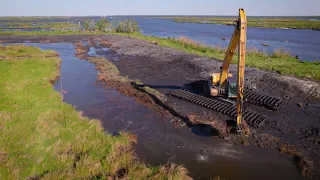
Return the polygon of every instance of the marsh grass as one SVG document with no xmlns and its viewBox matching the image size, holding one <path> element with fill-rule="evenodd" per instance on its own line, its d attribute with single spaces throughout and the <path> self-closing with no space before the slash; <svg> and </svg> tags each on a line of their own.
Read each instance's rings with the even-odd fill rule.
<svg viewBox="0 0 320 180">
<path fill-rule="evenodd" d="M 272 57 L 279 58 L 290 58 L 292 57 L 289 52 L 289 51 L 286 50 L 282 48 L 278 48 L 276 49 L 275 49 L 272 55 Z"/>
<path fill-rule="evenodd" d="M 132 143 L 138 141 L 134 136 L 123 133 L 117 136 L 108 135 L 101 126 L 100 121 L 91 119 L 85 118 L 70 105 L 62 102 L 60 94 L 54 90 L 51 83 L 59 74 L 60 59 L 56 57 L 45 57 L 45 54 L 53 53 L 53 51 L 43 51 L 38 48 L 21 46 L 11 46 L 5 47 L 1 46 L 1 53 L 26 57 L 32 53 L 32 57 L 23 59 L 6 59 L 0 60 L 0 88 L 1 92 L 0 103 L 0 179 L 123 179 L 188 179 L 186 168 L 172 164 L 161 167 L 149 167 L 137 161 L 133 154 Z"/>
<path fill-rule="evenodd" d="M 52 28 L 57 29 L 64 29 L 73 28 L 79 25 L 76 24 L 67 22 L 0 22 L 0 24 L 3 26 L 0 26 L 0 30 L 2 28 L 14 29 L 12 28 L 29 29 L 48 29 Z"/>
<path fill-rule="evenodd" d="M 102 73 L 98 75 L 100 76 L 99 77 L 104 79 L 105 81 L 112 80 L 116 80 L 120 82 L 127 82 L 129 79 L 125 76 L 121 76 L 119 71 L 117 67 L 111 62 L 103 58 L 93 57 L 87 57 L 86 59 L 96 65 L 96 68 Z"/>
<path fill-rule="evenodd" d="M 157 97 L 157 99 L 159 99 L 162 103 L 167 101 L 167 99 L 166 95 L 163 94 L 155 89 L 152 88 L 147 85 L 144 85 L 141 81 L 137 80 L 136 82 L 135 80 L 135 84 L 141 88 L 148 93 L 153 95 Z"/>
<path fill-rule="evenodd" d="M 144 90 L 148 93 L 149 93 L 155 96 L 164 103 L 167 99 L 166 95 L 165 95 L 154 89 L 150 87 L 145 85 L 138 80 L 132 80 L 130 79 L 126 76 L 121 76 L 119 71 L 117 67 L 113 63 L 108 60 L 104 58 L 94 57 L 85 57 L 85 59 L 93 63 L 100 72 L 98 75 L 98 79 L 101 80 L 105 81 L 109 81 L 109 80 L 113 81 L 115 80 L 120 82 L 121 83 L 127 83 L 134 82 Z"/>
<path fill-rule="evenodd" d="M 39 50 L 29 46 L 19 45 L 14 45 L 2 46 L 0 43 L 0 57 L 8 59 L 13 59 L 18 58 L 29 57 L 27 58 L 34 57 L 38 58 L 45 57 L 55 57 L 60 55 L 54 51 L 51 50 L 43 51 L 40 53 L 39 54 Z"/>
<path fill-rule="evenodd" d="M 263 18 L 249 17 L 248 20 L 248 26 L 251 27 L 275 28 L 282 28 L 301 29 L 307 29 L 320 30 L 320 21 L 301 20 L 294 18 Z M 174 22 L 185 23 L 189 23 L 210 24 L 216 24 L 233 25 L 233 22 L 238 19 L 236 17 L 232 18 L 214 17 L 167 17 L 173 19 Z"/>
<path fill-rule="evenodd" d="M 69 34 L 76 34 L 81 33 L 79 34 L 85 33 L 96 34 L 108 32 L 114 32 L 131 33 L 140 32 L 137 22 L 132 20 L 122 20 L 118 22 L 114 27 L 107 18 L 102 18 L 97 21 L 93 19 L 84 19 L 82 22 L 82 27 L 77 24 L 73 23 L 65 22 L 0 22 L 1 26 L 0 27 L 0 34 L 13 34 L 36 35 L 40 35 Z M 54 29 L 54 31 L 47 31 L 45 30 L 28 32 L 10 31 L 1 32 L 1 28 L 12 29 L 18 28 L 21 29 Z"/>
<path fill-rule="evenodd" d="M 0 21 L 31 21 L 48 20 L 65 20 L 69 17 L 65 16 L 2 16 L 4 17 L 0 17 Z"/>
<path fill-rule="evenodd" d="M 303 176 L 310 178 L 313 165 L 313 162 L 299 151 L 295 148 L 286 144 L 282 145 L 277 149 L 282 153 L 291 156 L 293 160 L 293 162 L 296 168 L 301 172 Z"/>
</svg>

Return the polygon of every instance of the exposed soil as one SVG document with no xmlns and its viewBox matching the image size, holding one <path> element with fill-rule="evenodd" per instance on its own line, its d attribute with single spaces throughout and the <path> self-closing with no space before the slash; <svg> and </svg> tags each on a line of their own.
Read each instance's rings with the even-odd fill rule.
<svg viewBox="0 0 320 180">
<path fill-rule="evenodd" d="M 245 104 L 245 108 L 252 109 L 268 117 L 268 121 L 267 126 L 260 128 L 249 127 L 250 131 L 247 136 L 231 136 L 225 133 L 227 128 L 225 123 L 228 117 L 184 101 L 169 97 L 165 104 L 160 106 L 171 114 L 174 109 L 174 116 L 183 120 L 188 123 L 206 123 L 215 127 L 225 139 L 231 142 L 249 144 L 264 147 L 278 148 L 281 152 L 292 155 L 296 166 L 305 174 L 311 174 L 312 178 L 316 179 L 320 178 L 319 174 L 320 150 L 320 86 L 318 82 L 297 79 L 293 77 L 285 76 L 252 68 L 246 68 L 246 88 L 253 88 L 262 93 L 284 99 L 285 103 L 278 111 L 272 111 L 267 109 L 253 104 Z M 80 41 L 87 42 L 87 46 L 93 46 L 99 49 L 106 47 L 117 53 L 119 58 L 107 58 L 118 67 L 121 76 L 127 76 L 131 79 L 138 79 L 146 85 L 161 92 L 161 93 L 166 94 L 174 89 L 185 88 L 195 92 L 203 91 L 197 82 L 207 79 L 208 73 L 219 70 L 222 63 L 214 59 L 205 58 L 188 54 L 168 48 L 159 46 L 153 43 L 143 41 L 132 38 L 112 35 L 101 35 L 97 36 L 89 35 L 71 35 L 69 36 L 0 36 L 0 41 L 5 43 L 26 42 L 52 43 L 65 42 L 75 43 Z M 139 88 L 134 84 L 130 85 L 126 84 L 127 88 L 116 82 L 109 81 L 109 85 L 117 88 L 120 92 L 124 89 L 131 89 L 132 87 L 139 92 Z M 98 50 L 97 55 L 109 57 L 108 52 Z M 151 103 L 155 106 L 160 104 L 153 96 Z M 230 72 L 235 74 L 236 70 L 236 65 L 231 65 Z M 309 171 L 310 160 L 313 160 L 313 169 L 311 173 Z M 88 48 L 79 53 L 83 55 L 88 52 Z M 130 91 L 121 93 L 132 95 Z"/>
<path fill-rule="evenodd" d="M 88 46 L 84 46 L 81 42 L 76 42 L 74 44 L 77 51 L 76 56 L 81 59 L 89 61 L 96 65 L 96 67 L 100 72 L 98 75 L 98 80 L 105 82 L 108 86 L 114 88 L 121 93 L 128 96 L 134 97 L 136 101 L 137 101 L 145 106 L 154 110 L 162 115 L 169 116 L 171 117 L 171 122 L 177 127 L 184 125 L 181 121 L 182 117 L 176 117 L 178 113 L 173 113 L 173 109 L 170 111 L 168 107 L 164 108 L 165 104 L 164 100 L 158 98 L 156 94 L 152 94 L 146 90 L 142 87 L 139 87 L 139 84 L 133 80 L 126 79 L 119 74 L 115 72 L 109 71 L 105 68 L 111 65 L 114 66 L 111 62 L 105 59 L 101 58 L 97 58 L 93 56 L 89 56 L 88 53 L 89 49 Z M 89 46 L 95 44 L 95 43 L 91 41 L 87 43 Z"/>
</svg>

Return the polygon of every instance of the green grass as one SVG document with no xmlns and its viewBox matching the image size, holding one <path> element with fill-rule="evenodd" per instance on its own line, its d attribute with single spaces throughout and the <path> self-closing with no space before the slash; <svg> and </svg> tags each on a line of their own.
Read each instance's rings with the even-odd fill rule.
<svg viewBox="0 0 320 180">
<path fill-rule="evenodd" d="M 0 46 L 0 57 L 8 59 L 8 60 L 17 58 L 26 57 L 34 57 L 38 58 L 52 56 L 58 56 L 59 54 L 54 51 L 51 50 L 43 51 L 40 53 L 39 54 L 39 49 L 30 46 L 14 45 L 10 45 L 5 47 L 4 46 Z"/>
<path fill-rule="evenodd" d="M 25 59 L 8 58 L 0 61 L 0 88 L 1 92 L 0 99 L 0 179 L 24 179 L 33 178 L 56 179 L 98 179 L 117 178 L 124 172 L 124 177 L 131 179 L 187 179 L 186 171 L 183 167 L 172 165 L 161 167 L 149 167 L 137 161 L 133 156 L 131 143 L 136 140 L 134 136 L 122 133 L 118 136 L 112 136 L 106 133 L 97 120 L 85 118 L 70 105 L 63 103 L 60 94 L 54 90 L 51 83 L 59 74 L 58 68 L 61 60 L 57 57 L 45 57 L 54 51 L 43 51 L 34 47 L 16 46 L 0 47 L 3 55 L 8 54 L 12 57 L 24 55 Z"/>
<path fill-rule="evenodd" d="M 301 61 L 291 56 L 285 51 L 281 49 L 276 49 L 274 53 L 270 56 L 265 52 L 261 52 L 256 49 L 248 49 L 246 57 L 246 66 L 259 68 L 260 69 L 269 71 L 273 71 L 283 75 L 293 75 L 299 78 L 308 78 L 316 80 L 320 80 L 320 62 L 311 62 Z M 132 34 L 121 34 L 119 35 L 129 36 L 155 43 L 159 45 L 176 49 L 183 51 L 187 53 L 195 54 L 201 56 L 211 58 L 216 58 L 221 61 L 223 60 L 225 55 L 226 49 L 222 48 L 219 46 L 206 46 L 193 41 L 186 38 L 180 38 L 176 39 L 172 38 L 162 38 L 150 36 L 146 36 L 136 33 Z M 237 55 L 235 55 L 232 63 L 237 63 Z"/>
<path fill-rule="evenodd" d="M 301 29 L 307 29 L 320 30 L 320 21 L 300 20 L 293 18 L 255 18 L 249 17 L 248 20 L 248 26 L 251 27 L 275 28 L 282 28 Z M 172 17 L 174 22 L 186 23 L 190 23 L 211 24 L 219 24 L 232 25 L 233 23 L 237 18 L 233 18 L 213 17 Z"/>
</svg>

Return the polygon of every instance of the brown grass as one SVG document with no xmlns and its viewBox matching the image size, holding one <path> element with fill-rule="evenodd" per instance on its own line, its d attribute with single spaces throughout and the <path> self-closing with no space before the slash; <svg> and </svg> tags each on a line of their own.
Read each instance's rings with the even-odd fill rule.
<svg viewBox="0 0 320 180">
<path fill-rule="evenodd" d="M 313 164 L 311 160 L 310 160 L 305 156 L 304 156 L 302 152 L 297 149 L 293 146 L 285 143 L 282 143 L 278 148 L 279 152 L 291 156 L 293 160 L 293 162 L 296 168 L 301 172 L 303 176 L 307 177 L 311 177 L 311 173 Z"/>
<path fill-rule="evenodd" d="M 174 177 L 176 176 L 177 177 L 184 177 L 180 175 L 182 175 L 188 172 L 187 169 L 181 166 L 179 166 L 175 164 L 169 164 L 167 165 L 166 165 L 160 168 L 160 174 L 166 175 L 170 175 L 166 177 L 167 179 L 172 180 L 176 178 Z M 157 175 L 153 178 L 156 179 L 161 179 L 159 178 L 163 175 Z M 180 179 L 183 180 L 190 180 L 193 178 L 187 177 L 184 179 Z M 171 174 L 175 175 L 175 176 L 171 176 L 173 175 Z"/>
<path fill-rule="evenodd" d="M 268 56 L 268 54 L 266 50 L 266 49 L 262 51 L 261 51 L 257 48 L 247 48 L 247 51 L 246 51 L 248 55 L 252 55 L 266 57 Z"/>
<path fill-rule="evenodd" d="M 279 58 L 288 58 L 292 57 L 289 52 L 289 51 L 286 50 L 281 48 L 278 48 L 274 50 L 272 57 Z"/>
<path fill-rule="evenodd" d="M 183 43 L 194 46 L 195 47 L 203 46 L 201 44 L 188 38 L 182 36 L 182 37 L 177 38 L 177 40 Z"/>
</svg>

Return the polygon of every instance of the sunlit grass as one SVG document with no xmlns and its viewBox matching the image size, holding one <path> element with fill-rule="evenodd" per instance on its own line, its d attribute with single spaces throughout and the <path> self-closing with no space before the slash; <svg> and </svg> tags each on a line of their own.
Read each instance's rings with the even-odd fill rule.
<svg viewBox="0 0 320 180">
<path fill-rule="evenodd" d="M 188 179 L 186 169 L 180 166 L 172 165 L 161 167 L 149 167 L 137 161 L 133 154 L 132 143 L 138 141 L 134 136 L 122 133 L 118 136 L 107 134 L 101 126 L 100 121 L 91 119 L 85 118 L 70 105 L 63 102 L 59 93 L 54 90 L 51 83 L 59 74 L 60 59 L 56 57 L 45 57 L 53 51 L 42 51 L 38 48 L 21 46 L 1 47 L 1 55 L 22 56 L 27 58 L 5 58 L 0 61 L 0 88 L 1 92 L 0 99 L 0 179 L 113 179 Z"/>
</svg>

